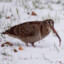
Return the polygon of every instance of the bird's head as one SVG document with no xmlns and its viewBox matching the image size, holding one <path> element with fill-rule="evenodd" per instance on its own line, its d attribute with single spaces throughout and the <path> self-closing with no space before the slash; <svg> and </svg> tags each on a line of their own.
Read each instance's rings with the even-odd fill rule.
<svg viewBox="0 0 64 64">
<path fill-rule="evenodd" d="M 44 21 L 44 23 L 49 29 L 53 31 L 53 33 L 57 34 L 55 35 L 59 38 L 60 46 L 61 44 L 61 40 L 59 36 L 54 27 L 54 21 L 52 19 L 48 19 Z"/>
<path fill-rule="evenodd" d="M 52 19 L 48 19 L 44 21 L 45 25 L 51 29 L 52 29 L 53 26 L 54 28 L 54 21 Z"/>
</svg>

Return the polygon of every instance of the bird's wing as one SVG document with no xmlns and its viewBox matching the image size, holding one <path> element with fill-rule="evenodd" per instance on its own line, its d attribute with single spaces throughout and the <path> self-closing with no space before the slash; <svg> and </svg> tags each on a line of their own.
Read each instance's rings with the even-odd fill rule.
<svg viewBox="0 0 64 64">
<path fill-rule="evenodd" d="M 25 37 L 32 36 L 36 35 L 38 33 L 39 29 L 39 23 L 34 24 L 36 23 L 34 22 L 29 22 L 24 24 L 23 24 L 19 26 L 19 36 Z"/>
<path fill-rule="evenodd" d="M 39 31 L 39 27 L 40 23 L 39 21 L 34 21 L 36 22 L 28 22 L 14 26 L 4 32 L 3 34 L 8 34 L 18 36 L 23 36 L 24 37 L 36 35 Z"/>
</svg>

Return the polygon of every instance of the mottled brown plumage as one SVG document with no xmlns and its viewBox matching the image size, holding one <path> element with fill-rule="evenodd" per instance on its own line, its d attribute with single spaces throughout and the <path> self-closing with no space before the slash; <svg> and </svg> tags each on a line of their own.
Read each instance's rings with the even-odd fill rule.
<svg viewBox="0 0 64 64">
<path fill-rule="evenodd" d="M 54 28 L 54 21 L 51 19 L 46 19 L 48 20 L 41 21 L 37 21 L 27 22 L 14 26 L 2 33 L 3 34 L 7 34 L 14 37 L 18 38 L 26 43 L 27 47 L 29 42 L 30 43 L 33 45 L 31 46 L 34 46 L 34 42 L 38 41 L 44 38 L 49 34 L 52 29 L 53 31 L 59 39 L 61 45 L 61 40 Z"/>
</svg>

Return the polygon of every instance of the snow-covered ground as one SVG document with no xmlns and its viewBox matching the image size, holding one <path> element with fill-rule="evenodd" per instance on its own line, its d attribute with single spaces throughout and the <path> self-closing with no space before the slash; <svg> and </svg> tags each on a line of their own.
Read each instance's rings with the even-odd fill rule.
<svg viewBox="0 0 64 64">
<path fill-rule="evenodd" d="M 0 2 L 0 33 L 13 26 L 17 24 L 18 24 L 29 21 L 42 20 L 49 19 L 53 19 L 55 24 L 54 25 L 54 26 L 60 37 L 62 41 L 61 40 L 61 45 L 59 48 L 59 41 L 57 37 L 52 32 L 44 39 L 40 41 L 36 42 L 35 41 L 35 46 L 37 47 L 32 47 L 30 43 L 28 47 L 27 47 L 25 43 L 15 38 L 9 37 L 11 36 L 3 35 L 0 34 L 0 64 L 64 64 L 64 7 L 63 3 L 64 4 L 63 0 L 60 1 L 62 2 L 60 3 L 56 2 L 61 0 L 56 0 L 57 1 L 52 0 L 49 2 L 48 2 L 49 0 L 14 0 L 11 2 Z M 6 41 L 10 42 L 14 44 L 14 46 L 11 46 L 7 45 L 3 47 L 1 47 L 2 44 L 6 42 Z M 33 11 L 38 15 L 36 16 L 31 15 L 32 10 Z M 21 46 L 23 47 L 23 50 L 21 50 L 17 49 Z M 14 50 L 12 49 L 16 49 L 17 51 L 18 52 L 14 52 Z M 27 13 L 29 12 L 30 14 Z M 39 3 L 37 2 L 39 1 Z M 44 3 L 45 1 L 45 5 Z"/>
</svg>

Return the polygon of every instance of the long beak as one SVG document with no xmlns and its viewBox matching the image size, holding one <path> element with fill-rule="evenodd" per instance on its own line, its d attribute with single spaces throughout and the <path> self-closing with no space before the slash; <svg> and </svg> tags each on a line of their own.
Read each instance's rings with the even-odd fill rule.
<svg viewBox="0 0 64 64">
<path fill-rule="evenodd" d="M 56 35 L 59 39 L 59 46 L 61 46 L 61 40 L 58 34 L 54 28 L 53 25 L 51 28 Z"/>
</svg>

